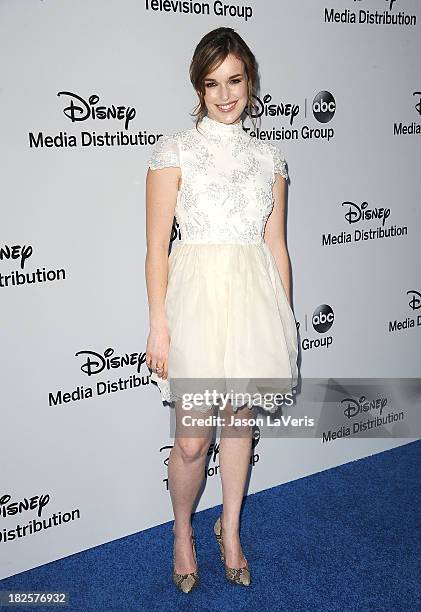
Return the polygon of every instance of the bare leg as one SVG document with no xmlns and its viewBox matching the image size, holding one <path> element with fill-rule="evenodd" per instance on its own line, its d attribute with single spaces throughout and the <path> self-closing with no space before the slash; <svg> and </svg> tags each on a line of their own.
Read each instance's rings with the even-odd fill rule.
<svg viewBox="0 0 421 612">
<path fill-rule="evenodd" d="M 191 518 L 192 508 L 205 474 L 205 465 L 207 453 L 212 439 L 213 427 L 209 426 L 195 427 L 182 427 L 181 418 L 187 414 L 203 418 L 210 415 L 211 411 L 204 413 L 199 413 L 192 410 L 187 413 L 181 408 L 181 400 L 176 402 L 176 433 L 174 445 L 170 454 L 168 468 L 169 486 L 175 519 L 174 523 L 175 549 L 176 560 L 174 569 L 179 573 L 189 573 L 197 570 L 193 555 L 191 541 Z"/>
<path fill-rule="evenodd" d="M 221 429 L 220 450 L 220 469 L 223 493 L 223 511 L 221 519 L 223 530 L 223 538 L 226 564 L 230 567 L 245 567 L 245 559 L 241 547 L 239 536 L 239 518 L 249 466 L 252 443 L 252 436 L 253 430 L 251 426 L 243 425 L 238 427 L 225 425 Z M 247 407 L 239 410 L 235 415 L 229 402 L 227 406 L 219 415 L 226 418 L 226 423 L 230 421 L 231 415 L 243 419 L 254 415 Z"/>
</svg>

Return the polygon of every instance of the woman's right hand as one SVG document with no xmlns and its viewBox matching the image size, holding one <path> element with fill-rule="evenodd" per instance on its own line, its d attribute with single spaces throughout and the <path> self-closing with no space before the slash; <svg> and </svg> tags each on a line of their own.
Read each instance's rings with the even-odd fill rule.
<svg viewBox="0 0 421 612">
<path fill-rule="evenodd" d="M 156 326 L 151 327 L 148 336 L 146 351 L 146 363 L 151 370 L 156 372 L 159 377 L 166 379 L 168 374 L 168 356 L 170 341 L 170 336 L 167 324 L 163 323 Z"/>
</svg>

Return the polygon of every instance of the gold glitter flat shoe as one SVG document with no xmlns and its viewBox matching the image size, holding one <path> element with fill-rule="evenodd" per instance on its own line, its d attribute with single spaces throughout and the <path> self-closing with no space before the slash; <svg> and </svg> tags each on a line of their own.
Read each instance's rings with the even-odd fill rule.
<svg viewBox="0 0 421 612">
<path fill-rule="evenodd" d="M 214 533 L 219 546 L 221 559 L 224 564 L 226 579 L 233 583 L 244 586 L 249 586 L 251 582 L 250 568 L 246 559 L 246 566 L 239 568 L 231 568 L 226 565 L 223 541 L 221 518 L 219 516 L 214 526 Z"/>
<path fill-rule="evenodd" d="M 194 587 L 198 585 L 199 579 L 198 569 L 192 573 L 181 574 L 175 571 L 175 541 L 174 539 L 173 548 L 173 581 L 177 588 L 183 592 L 188 593 L 192 591 Z M 193 529 L 192 530 L 191 539 L 194 558 L 197 567 L 196 547 L 195 540 L 195 535 Z"/>
</svg>

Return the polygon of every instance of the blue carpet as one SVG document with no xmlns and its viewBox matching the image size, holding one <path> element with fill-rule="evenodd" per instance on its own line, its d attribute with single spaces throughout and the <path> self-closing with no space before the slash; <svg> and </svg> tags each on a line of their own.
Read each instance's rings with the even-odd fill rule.
<svg viewBox="0 0 421 612">
<path fill-rule="evenodd" d="M 243 547 L 252 571 L 252 585 L 247 588 L 232 585 L 226 581 L 212 530 L 213 523 L 220 511 L 219 507 L 197 513 L 194 518 L 201 583 L 190 595 L 178 592 L 171 582 L 172 523 L 168 523 L 65 558 L 0 581 L 0 590 L 64 590 L 69 592 L 71 605 L 64 609 L 74 611 L 192 611 L 196 612 L 268 610 L 303 611 L 412 611 L 421 609 L 420 584 L 420 474 L 421 440 L 273 488 L 246 498 L 242 518 L 241 535 Z M 26 610 L 47 610 L 46 606 L 21 606 Z"/>
</svg>

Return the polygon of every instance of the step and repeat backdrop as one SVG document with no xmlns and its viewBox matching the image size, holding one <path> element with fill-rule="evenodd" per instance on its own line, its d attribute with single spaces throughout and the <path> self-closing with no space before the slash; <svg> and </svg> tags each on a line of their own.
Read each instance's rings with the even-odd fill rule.
<svg viewBox="0 0 421 612">
<path fill-rule="evenodd" d="M 205 33 L 219 26 L 231 26 L 245 39 L 259 62 L 260 86 L 256 99 L 260 128 L 254 136 L 276 144 L 286 157 L 290 175 L 287 210 L 288 244 L 292 264 L 293 302 L 300 342 L 300 383 L 294 404 L 283 413 L 316 419 L 301 428 L 258 426 L 251 459 L 249 494 L 419 439 L 414 406 L 419 406 L 421 295 L 419 246 L 421 188 L 419 178 L 421 123 L 420 29 L 421 5 L 415 0 L 378 0 L 195 2 L 134 1 L 12 2 L 1 3 L 1 185 L 0 290 L 1 318 L 0 579 L 173 519 L 167 480 L 167 462 L 173 442 L 170 427 L 171 408 L 164 404 L 144 360 L 149 327 L 145 274 L 145 178 L 152 149 L 161 135 L 192 127 L 196 97 L 187 73 L 194 48 Z M 197 510 L 221 503 L 218 436 L 209 450 L 205 489 Z M 171 240 L 181 238 L 175 219 Z"/>
</svg>

